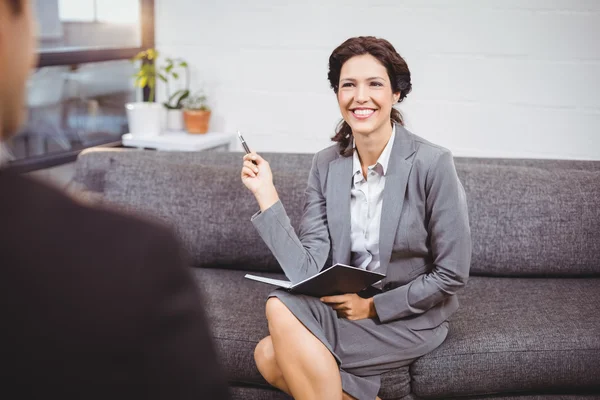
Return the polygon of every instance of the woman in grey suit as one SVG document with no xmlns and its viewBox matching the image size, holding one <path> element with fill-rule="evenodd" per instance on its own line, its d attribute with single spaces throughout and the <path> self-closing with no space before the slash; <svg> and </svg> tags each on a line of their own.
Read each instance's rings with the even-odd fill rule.
<svg viewBox="0 0 600 400">
<path fill-rule="evenodd" d="M 448 319 L 458 308 L 457 292 L 467 282 L 471 252 L 470 232 L 464 191 L 456 173 L 451 152 L 411 133 L 404 128 L 401 114 L 392 106 L 402 101 L 411 90 L 410 73 L 406 63 L 389 42 L 372 37 L 356 37 L 348 40 L 335 49 L 329 59 L 329 81 L 337 97 L 343 120 L 332 140 L 338 143 L 315 154 L 307 185 L 305 205 L 299 229 L 295 232 L 274 187 L 268 162 L 254 153 L 245 156 L 241 174 L 243 182 L 256 198 L 261 211 L 252 217 L 253 224 L 293 283 L 320 272 L 330 255 L 333 261 L 383 273 L 387 277 L 363 293 L 316 298 L 277 290 L 270 294 L 266 307 L 270 335 L 261 341 L 254 352 L 258 370 L 269 383 L 298 399 L 377 399 L 382 373 L 408 364 L 439 346 L 448 334 Z"/>
</svg>

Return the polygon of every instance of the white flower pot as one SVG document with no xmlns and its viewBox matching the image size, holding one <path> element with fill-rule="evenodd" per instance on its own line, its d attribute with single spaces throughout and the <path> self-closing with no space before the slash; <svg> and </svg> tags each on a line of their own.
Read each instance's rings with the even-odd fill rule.
<svg viewBox="0 0 600 400">
<path fill-rule="evenodd" d="M 125 105 L 127 112 L 129 127 L 129 133 L 135 136 L 156 136 L 161 134 L 162 130 L 162 116 L 164 112 L 163 104 L 146 102 L 135 102 L 133 103 L 128 103 Z"/>
<path fill-rule="evenodd" d="M 172 131 L 184 131 L 184 127 L 183 110 L 171 110 L 170 108 L 167 112 L 167 130 Z"/>
</svg>

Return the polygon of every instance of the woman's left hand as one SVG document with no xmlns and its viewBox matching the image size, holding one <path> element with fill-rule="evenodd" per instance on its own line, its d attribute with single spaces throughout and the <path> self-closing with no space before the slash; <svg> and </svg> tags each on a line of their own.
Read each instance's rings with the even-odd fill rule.
<svg viewBox="0 0 600 400">
<path fill-rule="evenodd" d="M 320 300 L 333 308 L 337 312 L 338 316 L 352 320 L 359 320 L 369 318 L 375 318 L 377 315 L 374 304 L 373 298 L 368 298 L 366 299 L 361 297 L 356 294 L 343 294 L 345 295 L 328 296 L 322 297 Z"/>
</svg>

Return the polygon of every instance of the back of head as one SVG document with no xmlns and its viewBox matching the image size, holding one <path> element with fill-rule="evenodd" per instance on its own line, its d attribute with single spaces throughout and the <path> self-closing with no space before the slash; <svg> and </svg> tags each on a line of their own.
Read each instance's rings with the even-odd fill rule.
<svg viewBox="0 0 600 400">
<path fill-rule="evenodd" d="M 21 12 L 23 7 L 23 0 L 4 0 L 13 11 L 13 12 L 17 14 Z"/>
<path fill-rule="evenodd" d="M 25 101 L 26 83 L 32 67 L 36 64 L 35 45 L 35 32 L 32 7 L 29 0 L 0 0 L 0 75 L 2 79 L 0 83 L 0 141 L 4 141 L 17 132 L 24 119 L 26 114 L 24 105 Z"/>
</svg>

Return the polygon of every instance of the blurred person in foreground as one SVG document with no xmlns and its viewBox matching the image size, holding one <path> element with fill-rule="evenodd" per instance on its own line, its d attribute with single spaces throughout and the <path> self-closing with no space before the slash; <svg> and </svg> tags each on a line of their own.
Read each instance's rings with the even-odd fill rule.
<svg viewBox="0 0 600 400">
<path fill-rule="evenodd" d="M 17 131 L 24 119 L 25 87 L 31 68 L 36 65 L 33 10 L 29 0 L 0 0 L 0 233 L 1 300 L 0 361 L 4 370 L 0 384 L 0 394 L 12 393 L 10 398 L 115 398 L 222 399 L 228 397 L 226 385 L 217 362 L 198 290 L 178 244 L 171 233 L 163 227 L 105 210 L 86 208 L 50 187 L 17 175 L 2 167 L 7 161 L 1 144 Z"/>
</svg>

